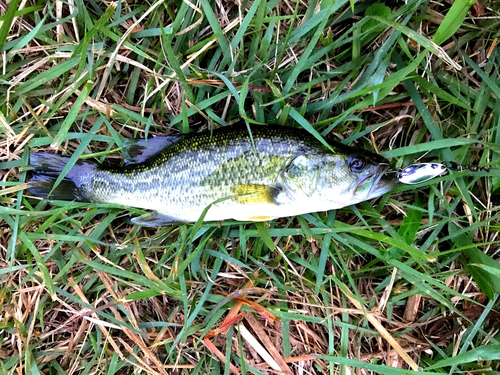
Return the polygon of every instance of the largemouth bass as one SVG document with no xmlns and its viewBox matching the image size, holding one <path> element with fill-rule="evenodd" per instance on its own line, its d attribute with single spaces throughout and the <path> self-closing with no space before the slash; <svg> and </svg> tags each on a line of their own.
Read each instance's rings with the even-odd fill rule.
<svg viewBox="0 0 500 375">
<path fill-rule="evenodd" d="M 263 221 L 271 219 L 340 208 L 377 197 L 391 190 L 398 181 L 387 160 L 376 154 L 355 149 L 329 140 L 330 149 L 305 130 L 280 126 L 259 126 L 251 125 L 251 135 L 245 126 L 227 127 L 209 132 L 180 136 L 151 138 L 147 141 L 127 141 L 124 146 L 129 163 L 119 168 L 108 168 L 91 161 L 79 160 L 55 188 L 53 184 L 70 158 L 43 152 L 32 154 L 30 160 L 34 173 L 28 190 L 36 196 L 48 199 L 117 204 L 152 210 L 154 212 L 132 219 L 134 225 L 155 226 L 197 221 L 208 206 L 213 203 L 204 216 L 205 222 L 232 219 L 243 221 Z"/>
</svg>

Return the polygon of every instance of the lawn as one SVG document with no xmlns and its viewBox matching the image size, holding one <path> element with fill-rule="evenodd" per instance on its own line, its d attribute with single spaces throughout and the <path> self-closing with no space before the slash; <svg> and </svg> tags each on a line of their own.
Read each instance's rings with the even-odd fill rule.
<svg viewBox="0 0 500 375">
<path fill-rule="evenodd" d="M 500 71 L 500 5 L 499 1 L 415 0 L 383 2 L 266 0 L 242 1 L 59 1 L 12 0 L 0 6 L 0 374 L 397 374 L 500 374 L 499 294 L 500 288 Z M 37 199 L 26 190 L 30 174 L 29 155 L 40 150 L 72 157 L 68 169 L 80 158 L 120 166 L 124 139 L 191 133 L 228 126 L 240 121 L 295 127 L 385 156 L 398 169 L 417 162 L 440 162 L 455 166 L 446 174 L 415 186 L 399 184 L 390 194 L 354 206 L 257 223 L 230 220 L 149 228 L 134 226 L 129 219 L 147 212 L 133 207 Z"/>
</svg>

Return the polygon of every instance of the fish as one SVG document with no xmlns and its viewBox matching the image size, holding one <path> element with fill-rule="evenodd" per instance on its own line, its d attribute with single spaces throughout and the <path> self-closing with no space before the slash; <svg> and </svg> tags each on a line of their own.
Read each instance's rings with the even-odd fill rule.
<svg viewBox="0 0 500 375">
<path fill-rule="evenodd" d="M 91 160 L 79 159 L 59 183 L 55 183 L 70 158 L 41 151 L 30 155 L 30 162 L 33 175 L 30 180 L 28 191 L 36 197 L 59 200 L 114 204 L 151 210 L 148 214 L 132 218 L 132 224 L 151 227 L 195 222 L 204 214 L 203 221 L 222 221 L 228 219 L 255 222 L 341 208 L 378 197 L 390 191 L 397 184 L 397 178 L 388 161 L 380 155 L 365 150 L 361 150 L 330 140 L 323 143 L 306 130 L 287 126 L 253 125 L 229 126 L 210 131 L 177 136 L 163 136 L 142 140 L 126 140 L 123 145 L 125 165 L 108 167 Z"/>
</svg>

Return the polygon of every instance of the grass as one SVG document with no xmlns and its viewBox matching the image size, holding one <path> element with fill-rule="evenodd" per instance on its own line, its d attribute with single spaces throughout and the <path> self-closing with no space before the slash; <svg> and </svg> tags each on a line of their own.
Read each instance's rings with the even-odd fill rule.
<svg viewBox="0 0 500 375">
<path fill-rule="evenodd" d="M 2 374 L 170 373 L 175 374 L 315 374 L 411 374 L 500 373 L 498 294 L 500 289 L 499 244 L 500 131 L 499 4 L 494 1 L 410 1 L 388 5 L 363 1 L 310 2 L 263 0 L 236 2 L 202 1 L 106 2 L 102 1 L 40 2 L 14 0 L 0 4 L 0 42 L 2 74 L 0 81 L 0 368 Z M 243 117 L 247 122 L 272 123 L 302 127 L 319 137 L 329 135 L 359 147 L 378 151 L 400 168 L 419 160 L 434 160 L 491 168 L 491 172 L 460 170 L 417 186 L 400 186 L 382 198 L 335 211 L 315 213 L 263 223 L 220 222 L 147 229 L 128 225 L 128 216 L 145 213 L 140 209 L 70 202 L 37 200 L 25 191 L 29 153 L 43 150 L 81 157 L 94 157 L 108 164 L 121 160 L 120 147 L 125 138 L 192 132 L 227 125 Z"/>
</svg>

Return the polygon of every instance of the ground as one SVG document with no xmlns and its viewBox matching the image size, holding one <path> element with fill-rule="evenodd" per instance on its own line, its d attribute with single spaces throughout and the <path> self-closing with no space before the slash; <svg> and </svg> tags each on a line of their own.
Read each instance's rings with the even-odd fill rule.
<svg viewBox="0 0 500 375">
<path fill-rule="evenodd" d="M 456 373 L 499 374 L 498 294 L 500 282 L 499 249 L 500 51 L 498 47 L 500 7 L 497 1 L 335 1 L 152 1 L 9 1 L 0 1 L 0 109 L 0 373 L 67 374 L 101 373 L 198 374 L 363 374 Z M 396 169 L 417 162 L 455 162 L 461 166 L 420 185 L 401 185 L 383 197 L 346 208 L 257 223 L 223 222 L 144 228 L 130 225 L 130 217 L 145 213 L 139 209 L 100 204 L 40 200 L 25 190 L 30 176 L 29 155 L 39 150 L 66 155 L 89 159 L 120 167 L 123 139 L 198 132 L 242 121 L 298 127 L 387 157 Z"/>
</svg>

